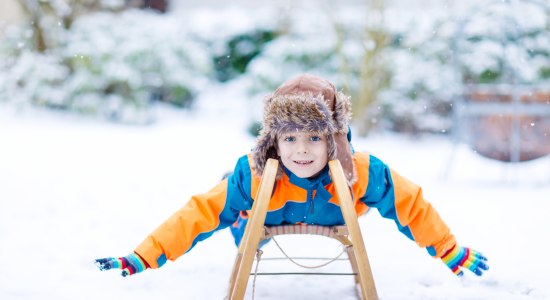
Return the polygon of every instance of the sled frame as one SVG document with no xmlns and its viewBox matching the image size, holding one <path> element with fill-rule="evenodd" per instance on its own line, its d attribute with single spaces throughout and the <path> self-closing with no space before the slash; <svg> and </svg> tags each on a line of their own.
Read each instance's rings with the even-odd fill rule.
<svg viewBox="0 0 550 300">
<path fill-rule="evenodd" d="M 243 238 L 240 243 L 231 276 L 229 290 L 227 298 L 231 300 L 243 300 L 245 294 L 255 255 L 260 243 L 266 236 L 266 229 L 264 225 L 268 207 L 273 192 L 279 161 L 269 158 L 262 176 L 257 194 L 251 210 Z M 347 184 L 343 170 L 338 160 L 331 160 L 328 164 L 336 190 L 345 224 L 333 228 L 340 228 L 335 238 L 345 246 L 354 275 L 356 284 L 360 289 L 360 298 L 364 300 L 377 300 L 378 298 L 374 281 L 366 250 L 358 222 L 358 218 L 351 195 L 349 186 Z"/>
</svg>

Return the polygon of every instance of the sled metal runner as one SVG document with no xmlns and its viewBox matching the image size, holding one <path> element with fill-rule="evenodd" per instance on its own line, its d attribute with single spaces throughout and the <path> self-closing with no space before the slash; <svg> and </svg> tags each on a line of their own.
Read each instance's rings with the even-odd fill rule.
<svg viewBox="0 0 550 300">
<path fill-rule="evenodd" d="M 367 254 L 359 226 L 353 202 L 340 162 L 336 160 L 329 161 L 329 167 L 335 187 L 344 219 L 346 225 L 327 227 L 320 226 L 294 225 L 299 230 L 285 230 L 284 226 L 265 227 L 264 224 L 267 212 L 268 205 L 272 195 L 278 166 L 278 161 L 274 159 L 268 159 L 255 200 L 253 204 L 243 238 L 240 244 L 231 276 L 229 289 L 227 298 L 231 300 L 243 300 L 245 294 L 255 255 L 261 241 L 274 235 L 291 234 L 312 234 L 328 236 L 341 242 L 345 247 L 353 272 L 349 273 L 296 273 L 292 274 L 286 273 L 256 273 L 256 275 L 353 275 L 356 284 L 360 289 L 360 298 L 364 300 L 377 300 L 378 298 Z"/>
</svg>

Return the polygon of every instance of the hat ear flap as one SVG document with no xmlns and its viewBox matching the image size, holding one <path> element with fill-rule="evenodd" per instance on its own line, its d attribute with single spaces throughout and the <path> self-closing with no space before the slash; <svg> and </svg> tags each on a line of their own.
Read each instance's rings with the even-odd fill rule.
<svg viewBox="0 0 550 300">
<path fill-rule="evenodd" d="M 335 97 L 335 102 L 334 107 L 333 118 L 336 126 L 336 130 L 341 133 L 347 133 L 349 130 L 348 125 L 351 119 L 352 106 L 350 98 L 351 97 L 346 95 L 341 92 L 338 92 Z"/>
<path fill-rule="evenodd" d="M 253 168 L 257 176 L 262 176 L 266 163 L 269 158 L 277 159 L 279 158 L 276 141 L 277 137 L 277 133 L 273 129 L 268 127 L 264 127 L 260 132 L 260 134 L 256 141 L 256 145 L 252 151 L 252 156 L 254 164 Z M 278 175 L 279 177 L 282 173 L 280 171 Z M 279 171 L 282 170 L 280 165 Z"/>
<path fill-rule="evenodd" d="M 330 134 L 326 136 L 327 142 L 328 154 L 328 158 L 329 162 L 331 160 L 337 159 L 337 147 L 336 143 L 332 134 Z"/>
</svg>

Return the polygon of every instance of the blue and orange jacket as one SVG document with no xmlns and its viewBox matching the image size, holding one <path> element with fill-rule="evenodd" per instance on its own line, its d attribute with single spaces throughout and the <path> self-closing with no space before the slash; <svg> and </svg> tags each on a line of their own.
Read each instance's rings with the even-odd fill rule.
<svg viewBox="0 0 550 300">
<path fill-rule="evenodd" d="M 246 211 L 251 209 L 261 178 L 253 174 L 251 154 L 240 157 L 232 174 L 206 193 L 193 196 L 185 206 L 176 212 L 148 236 L 135 250 L 153 268 L 158 268 L 168 260 L 174 260 L 193 248 L 196 243 L 209 237 L 216 231 L 229 226 L 236 222 L 241 211 Z M 371 207 L 376 208 L 383 217 L 394 220 L 399 230 L 421 247 L 425 247 L 432 256 L 439 257 L 444 254 L 445 249 L 451 249 L 456 243 L 454 237 L 435 209 L 423 197 L 421 188 L 398 174 L 373 155 L 355 152 L 353 156 L 358 178 L 352 187 L 357 215 L 362 215 Z M 315 179 L 300 179 L 286 169 L 282 177 L 276 181 L 275 189 L 268 208 L 265 224 L 274 225 L 304 223 L 330 226 L 345 224 L 333 184 L 326 167 Z"/>
</svg>

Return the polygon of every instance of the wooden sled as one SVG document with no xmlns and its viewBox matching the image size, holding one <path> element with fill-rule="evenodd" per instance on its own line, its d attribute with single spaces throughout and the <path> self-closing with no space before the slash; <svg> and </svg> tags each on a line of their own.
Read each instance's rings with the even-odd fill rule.
<svg viewBox="0 0 550 300">
<path fill-rule="evenodd" d="M 229 290 L 227 298 L 231 300 L 243 300 L 245 294 L 255 255 L 261 241 L 273 235 L 277 230 L 264 227 L 268 206 L 273 190 L 278 167 L 278 161 L 274 159 L 268 159 L 255 200 L 252 207 L 247 225 L 238 250 L 231 277 Z M 331 237 L 336 239 L 346 246 L 346 250 L 351 264 L 356 283 L 360 288 L 360 298 L 366 300 L 374 300 L 378 298 L 366 250 L 364 245 L 352 199 L 340 162 L 337 160 L 333 160 L 328 163 L 346 225 L 322 228 L 320 232 L 327 231 Z M 325 234 L 305 232 L 309 234 Z M 276 234 L 289 234 L 282 232 Z M 314 226 L 318 228 L 323 226 Z M 304 232 L 296 232 L 300 234 Z"/>
</svg>

